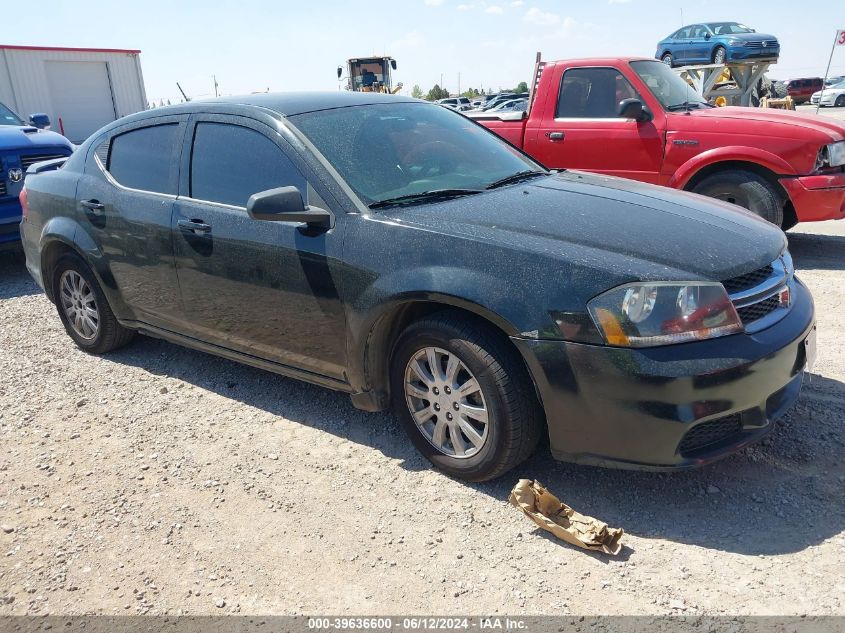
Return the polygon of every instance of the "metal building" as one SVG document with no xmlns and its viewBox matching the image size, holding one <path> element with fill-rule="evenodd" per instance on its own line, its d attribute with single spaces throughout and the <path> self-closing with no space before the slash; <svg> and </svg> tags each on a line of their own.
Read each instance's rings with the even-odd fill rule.
<svg viewBox="0 0 845 633">
<path fill-rule="evenodd" d="M 49 115 L 53 130 L 61 133 L 77 144 L 105 124 L 123 116 L 146 109 L 147 104 L 138 50 L 40 47 L 26 46 L 0 45 L 0 100 L 26 119 L 32 113 L 43 112 Z"/>
</svg>

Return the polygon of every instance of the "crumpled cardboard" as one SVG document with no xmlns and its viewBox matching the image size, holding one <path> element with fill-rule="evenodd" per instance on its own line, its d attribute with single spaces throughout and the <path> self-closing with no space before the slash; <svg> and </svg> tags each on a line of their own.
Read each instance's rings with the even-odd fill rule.
<svg viewBox="0 0 845 633">
<path fill-rule="evenodd" d="M 564 541 L 583 548 L 615 555 L 621 551 L 620 541 L 624 532 L 622 528 L 611 528 L 605 523 L 594 518 L 582 515 L 563 503 L 536 480 L 520 479 L 509 496 L 510 503 L 521 510 L 541 528 L 550 532 Z"/>
</svg>

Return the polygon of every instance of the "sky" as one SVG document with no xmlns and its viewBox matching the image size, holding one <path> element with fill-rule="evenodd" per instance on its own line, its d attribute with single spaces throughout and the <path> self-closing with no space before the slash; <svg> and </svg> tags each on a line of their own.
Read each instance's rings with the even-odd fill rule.
<svg viewBox="0 0 845 633">
<path fill-rule="evenodd" d="M 440 80 L 451 92 L 466 88 L 506 89 L 529 80 L 537 50 L 548 60 L 590 56 L 654 56 L 656 42 L 686 23 L 733 20 L 778 37 L 782 44 L 781 61 L 769 71 L 770 77 L 781 79 L 824 75 L 836 29 L 845 29 L 845 2 L 838 0 L 686 0 L 676 3 L 658 0 L 370 0 L 366 2 L 327 0 L 270 1 L 248 0 L 42 0 L 35 19 L 24 2 L 17 11 L 4 10 L 0 44 L 140 49 L 148 101 L 180 101 L 177 80 L 191 98 L 214 96 L 212 75 L 216 75 L 220 94 L 241 94 L 257 91 L 338 90 L 336 70 L 347 58 L 375 54 L 393 55 L 399 65 L 394 80 L 403 82 L 405 95 L 416 83 L 426 91 Z M 845 47 L 836 48 L 830 75 L 845 75 Z"/>
</svg>

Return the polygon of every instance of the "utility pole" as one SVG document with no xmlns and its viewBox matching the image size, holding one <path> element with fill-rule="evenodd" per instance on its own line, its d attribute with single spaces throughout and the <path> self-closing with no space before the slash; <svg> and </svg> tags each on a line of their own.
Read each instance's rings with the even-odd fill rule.
<svg viewBox="0 0 845 633">
<path fill-rule="evenodd" d="M 459 97 L 461 94 L 461 74 L 459 70 L 458 72 L 457 85 L 457 93 Z"/>
<path fill-rule="evenodd" d="M 213 75 L 214 89 L 215 97 L 218 97 L 218 83 L 216 79 L 216 75 Z"/>
<path fill-rule="evenodd" d="M 440 76 L 440 84 L 439 84 L 441 89 L 443 89 L 444 88 L 443 83 L 443 73 L 441 73 Z"/>
</svg>

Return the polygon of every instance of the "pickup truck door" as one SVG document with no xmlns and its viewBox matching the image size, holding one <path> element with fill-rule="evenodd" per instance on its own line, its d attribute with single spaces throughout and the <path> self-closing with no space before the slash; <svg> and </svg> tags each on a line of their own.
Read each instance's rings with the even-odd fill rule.
<svg viewBox="0 0 845 633">
<path fill-rule="evenodd" d="M 647 103 L 620 71 L 612 67 L 577 67 L 567 69 L 547 87 L 558 86 L 557 95 L 547 95 L 546 103 L 530 116 L 539 116 L 540 120 L 536 128 L 526 135 L 526 151 L 545 166 L 554 169 L 566 168 L 577 169 L 657 183 L 663 158 L 664 147 L 663 116 L 644 122 L 617 117 L 618 103 L 627 98 L 638 98 Z"/>
<path fill-rule="evenodd" d="M 182 156 L 179 195 L 175 202 L 172 225 L 177 274 L 185 311 L 192 330 L 189 334 L 211 344 L 340 381 L 346 364 L 346 325 L 344 311 L 335 282 L 345 220 L 343 212 L 335 212 L 336 226 L 314 230 L 298 222 L 256 220 L 247 215 L 246 204 L 252 194 L 278 187 L 296 186 L 307 204 L 329 209 L 329 192 L 322 198 L 311 182 L 322 188 L 316 178 L 309 178 L 307 165 L 279 131 L 258 120 L 227 114 L 195 114 L 190 120 Z"/>
</svg>

